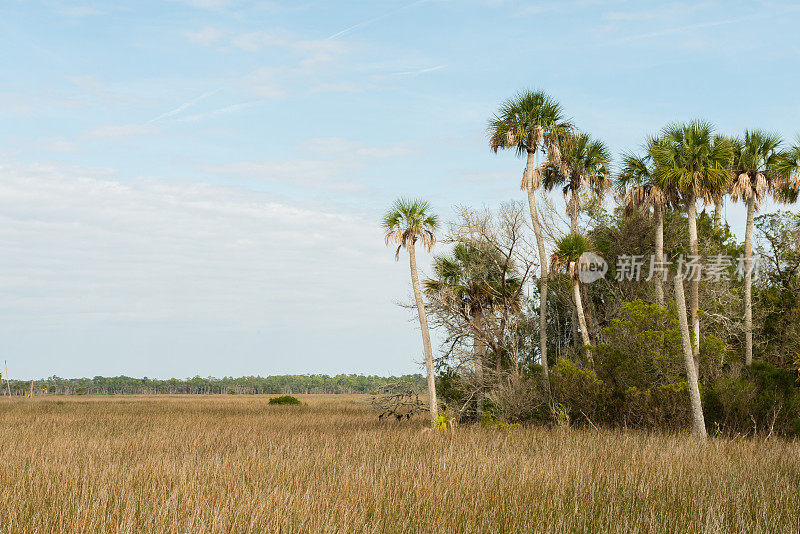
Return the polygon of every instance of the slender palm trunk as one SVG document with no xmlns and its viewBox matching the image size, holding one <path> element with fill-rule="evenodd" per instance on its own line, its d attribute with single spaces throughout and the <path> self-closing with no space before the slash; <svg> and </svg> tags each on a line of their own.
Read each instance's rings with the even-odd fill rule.
<svg viewBox="0 0 800 534">
<path fill-rule="evenodd" d="M 473 338 L 473 343 L 474 361 L 477 384 L 477 397 L 476 401 L 477 407 L 477 414 L 483 415 L 484 391 L 484 387 L 485 345 L 477 332 L 483 332 L 483 311 L 479 308 L 473 313 L 473 319 L 475 326 L 476 334 Z"/>
<path fill-rule="evenodd" d="M 688 324 L 686 310 L 686 306 L 682 278 L 675 276 L 674 281 L 675 295 L 683 350 L 693 418 L 693 425 L 695 434 L 702 439 L 707 437 L 699 389 L 697 370 L 695 364 Z"/>
<path fill-rule="evenodd" d="M 429 331 L 424 303 L 419 281 L 415 253 L 415 248 L 414 243 L 409 243 L 408 248 L 412 281 L 422 334 L 426 365 L 427 377 L 427 383 L 429 395 L 430 415 L 431 426 L 436 426 L 437 408 L 437 403 L 432 351 Z"/>
<path fill-rule="evenodd" d="M 540 295 L 539 318 L 540 353 L 542 369 L 542 375 L 545 394 L 549 398 L 550 393 L 549 374 L 547 354 L 547 322 L 548 264 L 541 225 L 538 216 L 535 197 L 535 192 L 531 186 L 527 188 L 530 213 L 538 248 L 541 272 L 539 282 Z M 529 150 L 525 171 L 527 179 L 526 183 L 530 184 L 535 165 L 535 153 Z"/>
<path fill-rule="evenodd" d="M 720 199 L 715 199 L 714 217 L 713 224 L 714 230 L 717 230 L 721 228 L 722 220 L 723 199 L 719 198 Z"/>
<path fill-rule="evenodd" d="M 691 298 L 690 307 L 691 325 L 694 334 L 693 343 L 693 352 L 696 365 L 699 364 L 700 326 L 699 321 L 699 296 L 700 276 L 694 276 L 691 282 Z M 687 209 L 689 232 L 691 254 L 697 258 L 699 255 L 699 251 L 697 227 L 697 221 L 696 202 L 694 197 L 687 200 Z"/>
<path fill-rule="evenodd" d="M 572 191 L 570 196 L 570 200 L 568 205 L 568 209 L 570 218 L 570 230 L 572 234 L 577 233 L 578 229 L 578 219 L 580 207 L 579 206 L 579 199 L 576 191 Z"/>
<path fill-rule="evenodd" d="M 752 309 L 752 243 L 753 222 L 755 209 L 755 200 L 752 196 L 747 203 L 747 211 L 746 228 L 744 245 L 745 263 L 744 286 L 745 326 L 746 345 L 745 364 L 748 366 L 752 364 L 753 356 L 753 332 Z"/>
<path fill-rule="evenodd" d="M 663 265 L 664 257 L 663 241 L 664 237 L 664 211 L 662 206 L 657 206 L 655 209 L 655 260 L 661 265 Z M 664 307 L 665 301 L 662 274 L 659 270 L 655 277 L 655 288 L 657 300 L 660 305 Z"/>
<path fill-rule="evenodd" d="M 579 209 L 578 204 L 579 200 L 577 196 L 577 191 L 571 190 L 570 198 L 567 204 L 567 209 L 570 219 L 570 232 L 573 234 L 577 234 L 578 228 L 578 215 Z M 579 337 L 579 321 L 577 309 L 577 301 L 575 301 L 572 311 L 572 315 L 573 319 L 572 323 L 573 337 L 573 342 L 577 350 L 581 347 L 581 341 Z"/>
<path fill-rule="evenodd" d="M 591 344 L 588 333 L 581 297 L 580 286 L 580 282 L 577 277 L 573 277 L 573 295 L 575 302 L 583 345 L 586 346 L 590 346 Z M 591 349 L 587 349 L 587 357 L 590 364 L 593 364 L 593 359 Z"/>
</svg>

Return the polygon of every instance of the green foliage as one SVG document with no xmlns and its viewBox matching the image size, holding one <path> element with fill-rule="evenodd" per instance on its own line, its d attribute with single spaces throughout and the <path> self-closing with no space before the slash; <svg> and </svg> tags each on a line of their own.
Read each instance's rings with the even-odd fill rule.
<svg viewBox="0 0 800 534">
<path fill-rule="evenodd" d="M 714 381 L 704 390 L 704 408 L 709 423 L 729 433 L 768 432 L 796 435 L 800 436 L 796 423 L 800 415 L 800 391 L 797 387 L 796 374 L 764 362 L 756 362 L 737 377 L 725 377 Z"/>
<path fill-rule="evenodd" d="M 269 400 L 268 404 L 273 405 L 302 405 L 302 402 L 295 397 L 288 395 L 282 395 L 284 396 L 274 397 Z"/>
<path fill-rule="evenodd" d="M 608 403 L 610 391 L 604 382 L 597 377 L 595 371 L 580 366 L 568 360 L 562 359 L 552 368 L 550 379 L 553 402 L 562 404 L 573 420 L 588 418 L 593 421 L 602 417 Z"/>
<path fill-rule="evenodd" d="M 481 425 L 485 428 L 491 428 L 503 431 L 511 431 L 515 430 L 519 427 L 519 423 L 509 423 L 501 419 L 498 419 L 489 413 L 485 413 L 481 419 Z"/>
</svg>

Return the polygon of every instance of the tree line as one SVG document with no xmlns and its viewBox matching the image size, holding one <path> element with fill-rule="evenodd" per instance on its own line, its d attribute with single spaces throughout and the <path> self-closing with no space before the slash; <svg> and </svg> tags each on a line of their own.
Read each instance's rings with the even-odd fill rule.
<svg viewBox="0 0 800 534">
<path fill-rule="evenodd" d="M 387 377 L 371 375 L 343 374 L 332 376 L 321 374 L 289 375 L 234 377 L 195 377 L 183 379 L 172 378 L 168 379 L 138 378 L 124 376 L 83 378 L 64 378 L 53 376 L 43 379 L 28 381 L 16 380 L 2 381 L 2 394 L 23 395 L 45 395 L 50 394 L 61 395 L 114 394 L 125 395 L 192 394 L 371 394 L 379 392 L 389 385 L 404 384 L 413 389 L 424 389 L 424 376 L 417 374 Z"/>
<path fill-rule="evenodd" d="M 640 150 L 621 154 L 616 161 L 605 143 L 578 128 L 555 99 L 541 91 L 524 91 L 503 102 L 488 124 L 488 148 L 494 152 L 510 151 L 526 159 L 520 186 L 528 205 L 511 202 L 495 210 L 456 207 L 456 216 L 444 229 L 426 201 L 399 199 L 381 221 L 387 241 L 408 252 L 415 303 L 425 354 L 431 425 L 443 416 L 483 420 L 500 416 L 514 420 L 679 428 L 690 427 L 703 439 L 708 432 L 800 434 L 800 392 L 797 387 L 800 346 L 798 323 L 800 278 L 800 221 L 794 212 L 756 216 L 767 197 L 788 205 L 796 202 L 800 191 L 800 138 L 792 145 L 774 133 L 751 128 L 736 136 L 721 134 L 707 121 L 672 122 L 644 141 Z M 416 261 L 417 244 L 429 252 L 437 241 L 444 241 L 449 253 L 434 257 L 432 276 L 420 282 Z M 746 205 L 745 236 L 740 243 L 731 232 L 723 210 L 729 201 Z M 440 353 L 434 357 L 430 339 L 429 324 L 445 335 Z M 605 276 L 586 281 L 590 264 L 607 261 Z M 567 211 L 560 213 L 551 200 L 553 191 L 562 194 Z"/>
</svg>

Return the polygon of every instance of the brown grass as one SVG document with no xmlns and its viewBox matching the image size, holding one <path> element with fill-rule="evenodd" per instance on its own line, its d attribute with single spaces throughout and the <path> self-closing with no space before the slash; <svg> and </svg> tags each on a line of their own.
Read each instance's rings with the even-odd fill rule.
<svg viewBox="0 0 800 534">
<path fill-rule="evenodd" d="M 355 396 L 307 396 L 303 407 L 267 406 L 268 396 L 178 397 L 84 397 L 0 400 L 0 532 L 176 532 L 560 532 L 571 531 L 594 532 L 800 532 L 800 444 L 786 442 L 713 440 L 704 446 L 687 437 L 604 431 L 524 429 L 509 432 L 461 426 L 452 433 L 422 433 L 423 420 L 382 423 L 368 410 L 365 399 Z"/>
</svg>

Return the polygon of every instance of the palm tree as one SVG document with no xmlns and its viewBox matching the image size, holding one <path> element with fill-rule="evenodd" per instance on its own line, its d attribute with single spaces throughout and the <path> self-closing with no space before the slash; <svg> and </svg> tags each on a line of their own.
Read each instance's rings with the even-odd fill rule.
<svg viewBox="0 0 800 534">
<path fill-rule="evenodd" d="M 680 195 L 686 210 L 688 219 L 690 248 L 692 255 L 699 260 L 696 204 L 699 199 L 710 203 L 720 191 L 727 190 L 729 183 L 729 167 L 732 155 L 732 149 L 729 142 L 721 136 L 715 136 L 713 126 L 709 123 L 702 121 L 693 121 L 685 124 L 671 124 L 663 129 L 660 141 L 653 146 L 651 155 L 655 164 L 657 184 L 664 190 L 674 190 Z M 696 362 L 699 354 L 700 327 L 699 322 L 699 276 L 695 276 L 692 281 L 690 315 L 694 336 L 693 351 Z"/>
<path fill-rule="evenodd" d="M 530 213 L 539 252 L 541 273 L 539 283 L 540 300 L 539 315 L 540 353 L 545 391 L 549 394 L 549 376 L 547 354 L 547 316 L 546 312 L 548 285 L 547 255 L 536 205 L 535 194 L 541 184 L 542 168 L 536 166 L 536 156 L 540 154 L 556 165 L 560 162 L 560 153 L 559 144 L 573 126 L 564 116 L 560 104 L 542 91 L 522 91 L 502 104 L 497 112 L 489 122 L 490 147 L 495 153 L 501 149 L 513 149 L 518 156 L 526 155 L 527 159 L 520 188 L 527 190 Z"/>
<path fill-rule="evenodd" d="M 603 141 L 591 139 L 591 135 L 584 133 L 565 136 L 561 152 L 560 162 L 551 162 L 544 168 L 543 177 L 543 185 L 549 191 L 558 186 L 562 186 L 562 192 L 567 202 L 567 210 L 570 217 L 570 233 L 577 233 L 578 218 L 581 209 L 580 200 L 580 194 L 585 191 L 590 191 L 598 198 L 602 197 L 611 184 L 611 173 L 610 169 L 611 153 Z"/>
<path fill-rule="evenodd" d="M 492 250 L 463 243 L 457 243 L 454 247 L 451 256 L 437 256 L 434 261 L 433 269 L 435 278 L 424 281 L 425 292 L 429 299 L 433 299 L 456 311 L 461 318 L 467 322 L 472 333 L 475 368 L 479 381 L 483 380 L 485 361 L 488 349 L 494 350 L 496 358 L 496 368 L 498 375 L 501 370 L 502 351 L 492 338 L 491 328 L 486 322 L 496 305 L 508 304 L 513 312 L 521 309 L 521 294 L 522 284 L 519 278 L 509 274 L 503 267 L 504 259 Z"/>
<path fill-rule="evenodd" d="M 578 262 L 582 254 L 590 250 L 588 241 L 582 236 L 576 233 L 572 233 L 558 240 L 551 261 L 551 270 L 555 272 L 561 270 L 568 274 L 572 282 L 573 296 L 577 312 L 579 325 L 584 347 L 588 347 L 590 343 L 583 306 L 581 298 Z M 590 364 L 592 362 L 592 355 L 590 349 L 587 353 Z"/>
<path fill-rule="evenodd" d="M 435 243 L 435 232 L 438 227 L 438 217 L 430 212 L 431 208 L 429 202 L 418 200 L 397 199 L 382 221 L 382 227 L 386 233 L 385 238 L 386 245 L 393 241 L 398 245 L 395 256 L 398 261 L 401 248 L 407 248 L 409 255 L 412 282 L 422 334 L 426 365 L 431 425 L 435 428 L 437 420 L 437 404 L 431 343 L 424 303 L 419 281 L 415 253 L 415 245 L 419 239 L 425 249 L 430 252 Z"/>
<path fill-rule="evenodd" d="M 745 364 L 749 366 L 752 362 L 753 356 L 752 291 L 752 240 L 754 215 L 761 203 L 776 183 L 775 167 L 780 157 L 778 149 L 782 141 L 780 136 L 757 130 L 746 130 L 743 139 L 732 140 L 733 152 L 732 170 L 735 177 L 731 191 L 732 201 L 744 201 L 747 206 L 747 214 L 744 244 L 745 263 L 744 284 L 744 305 L 746 347 Z"/>
<path fill-rule="evenodd" d="M 655 261 L 662 265 L 664 261 L 663 241 L 664 237 L 664 212 L 674 199 L 670 191 L 662 189 L 657 183 L 656 174 L 651 155 L 653 147 L 657 140 L 651 139 L 648 143 L 646 156 L 627 154 L 623 156 L 622 165 L 617 182 L 618 193 L 622 200 L 626 216 L 630 216 L 637 212 L 649 216 L 652 209 L 655 222 Z M 663 306 L 665 304 L 662 271 L 656 270 L 655 286 L 658 303 Z"/>
</svg>

